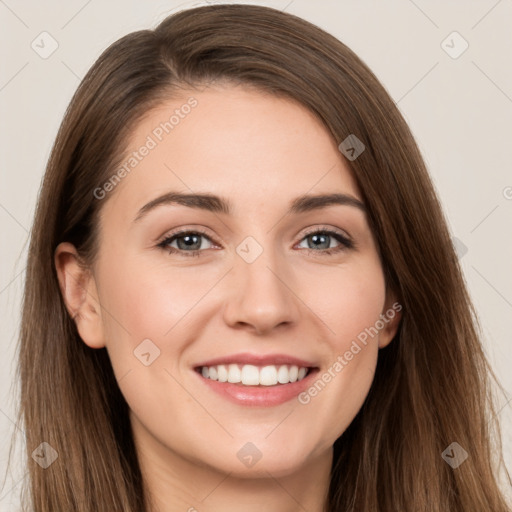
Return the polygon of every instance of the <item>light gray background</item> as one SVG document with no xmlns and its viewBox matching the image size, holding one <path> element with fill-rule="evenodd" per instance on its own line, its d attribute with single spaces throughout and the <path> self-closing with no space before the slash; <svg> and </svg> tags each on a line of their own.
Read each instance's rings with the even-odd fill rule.
<svg viewBox="0 0 512 512">
<path fill-rule="evenodd" d="M 511 0 L 452 1 L 398 0 L 383 2 L 363 0 L 337 1 L 279 0 L 253 3 L 272 6 L 300 16 L 324 28 L 347 44 L 368 64 L 393 97 L 415 135 L 439 193 L 453 234 L 460 242 L 462 267 L 484 329 L 486 353 L 508 394 L 499 398 L 507 467 L 512 469 L 512 351 L 510 336 L 512 308 L 512 178 L 511 163 L 512 129 Z M 0 279 L 1 336 L 0 381 L 0 433 L 3 441 L 0 450 L 0 483 L 4 476 L 10 435 L 15 427 L 13 410 L 17 399 L 12 387 L 27 241 L 40 182 L 53 141 L 65 110 L 80 80 L 105 47 L 130 31 L 153 27 L 171 12 L 209 2 L 92 0 L 25 2 L 18 0 L 0 0 L 0 49 L 2 65 L 0 75 L 1 156 L 0 223 L 2 229 Z M 0 511 L 14 511 L 21 480 L 27 475 L 19 462 L 0 493 Z M 58 42 L 58 49 L 45 60 L 31 48 L 32 41 L 48 50 L 51 41 L 40 34 L 45 30 Z M 451 32 L 457 31 L 469 45 L 466 51 L 454 59 L 465 43 Z"/>
</svg>

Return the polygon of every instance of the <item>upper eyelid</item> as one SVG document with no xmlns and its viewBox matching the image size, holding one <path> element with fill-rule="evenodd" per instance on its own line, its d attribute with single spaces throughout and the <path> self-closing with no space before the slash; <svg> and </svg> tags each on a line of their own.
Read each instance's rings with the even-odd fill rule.
<svg viewBox="0 0 512 512">
<path fill-rule="evenodd" d="M 210 239 L 213 242 L 215 242 L 215 237 L 211 235 L 202 229 L 196 228 L 183 228 L 185 229 L 180 229 L 173 231 L 167 233 L 158 239 L 157 244 L 161 244 L 167 241 L 172 238 L 180 236 L 184 236 L 186 234 L 193 233 L 198 234 L 205 237 Z"/>
</svg>

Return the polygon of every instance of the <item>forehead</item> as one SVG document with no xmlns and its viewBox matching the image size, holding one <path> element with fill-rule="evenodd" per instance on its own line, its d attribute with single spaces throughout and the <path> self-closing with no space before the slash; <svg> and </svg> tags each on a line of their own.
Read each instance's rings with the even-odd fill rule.
<svg viewBox="0 0 512 512">
<path fill-rule="evenodd" d="M 155 197 L 169 190 L 176 190 L 188 193 L 206 192 L 228 198 L 236 211 L 253 209 L 256 214 L 263 204 L 287 205 L 291 199 L 304 194 L 342 192 L 361 197 L 351 171 L 339 152 L 336 142 L 323 125 L 310 111 L 296 102 L 242 87 L 224 86 L 197 91 L 183 92 L 148 113 L 135 127 L 129 139 L 128 150 L 121 164 L 126 169 L 105 205 L 106 211 L 121 204 L 125 212 L 134 211 Z"/>
</svg>

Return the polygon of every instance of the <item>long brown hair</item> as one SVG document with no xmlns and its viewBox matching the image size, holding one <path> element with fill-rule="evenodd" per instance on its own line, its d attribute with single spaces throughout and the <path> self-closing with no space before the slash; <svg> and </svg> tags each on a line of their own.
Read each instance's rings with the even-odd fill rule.
<svg viewBox="0 0 512 512">
<path fill-rule="evenodd" d="M 327 510 L 348 512 L 435 511 L 510 511 L 498 485 L 499 469 L 505 469 L 491 377 L 497 382 L 481 346 L 479 328 L 438 199 L 413 136 L 390 96 L 365 64 L 343 43 L 307 21 L 271 8 L 251 5 L 215 5 L 180 12 L 169 17 L 154 29 L 130 33 L 107 48 L 87 74 L 72 99 L 57 136 L 40 191 L 31 238 L 24 295 L 18 370 L 21 384 L 21 401 L 18 416 L 26 431 L 31 510 L 35 512 L 149 511 L 149 502 L 134 447 L 127 406 L 115 378 L 106 349 L 91 350 L 80 339 L 60 293 L 53 256 L 59 242 L 72 242 L 86 262 L 92 262 L 97 251 L 98 213 L 108 197 L 100 202 L 92 192 L 107 181 L 122 159 L 129 133 L 146 112 L 168 99 L 180 88 L 195 88 L 217 81 L 235 82 L 298 101 L 317 116 L 338 144 L 354 133 L 366 149 L 356 160 L 347 160 L 367 204 L 369 222 L 377 242 L 388 287 L 395 292 L 403 307 L 401 325 L 394 341 L 380 351 L 374 381 L 361 410 L 336 443 Z M 44 441 L 60 454 L 53 464 L 42 470 L 30 454 Z M 454 441 L 467 451 L 469 457 L 455 469 L 441 455 Z"/>
</svg>

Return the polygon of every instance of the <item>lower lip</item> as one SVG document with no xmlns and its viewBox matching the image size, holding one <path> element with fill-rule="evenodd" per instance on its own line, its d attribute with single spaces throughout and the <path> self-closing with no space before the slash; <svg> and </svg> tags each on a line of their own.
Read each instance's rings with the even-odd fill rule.
<svg viewBox="0 0 512 512">
<path fill-rule="evenodd" d="M 203 377 L 199 372 L 195 372 L 201 380 L 215 392 L 227 399 L 239 405 L 269 407 L 279 405 L 293 399 L 311 385 L 311 382 L 318 370 L 313 368 L 302 380 L 286 384 L 279 384 L 272 386 L 247 386 L 240 384 L 236 384 L 225 382 L 221 382 Z"/>
</svg>

